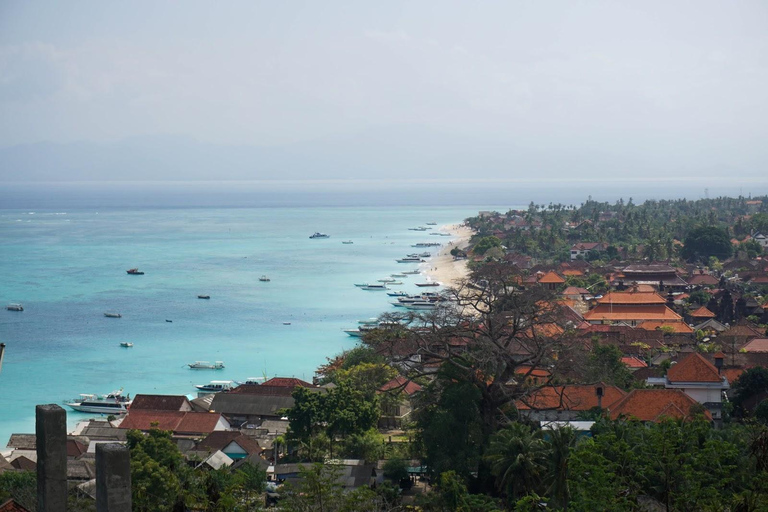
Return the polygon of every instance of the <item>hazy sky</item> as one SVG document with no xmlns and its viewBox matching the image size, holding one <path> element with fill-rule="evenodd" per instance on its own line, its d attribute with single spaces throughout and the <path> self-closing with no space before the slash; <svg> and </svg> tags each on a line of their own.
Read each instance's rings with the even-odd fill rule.
<svg viewBox="0 0 768 512">
<path fill-rule="evenodd" d="M 688 174 L 734 172 L 760 179 L 768 172 L 768 2 L 711 1 L 580 2 L 502 1 L 498 2 L 398 1 L 372 2 L 194 1 L 174 2 L 41 2 L 0 0 L 0 146 L 37 142 L 109 142 L 145 135 L 184 135 L 204 143 L 273 146 L 333 143 L 337 149 L 364 140 L 367 148 L 401 135 L 424 143 L 435 158 L 452 155 L 462 143 L 491 161 L 504 161 L 517 151 L 525 151 L 527 162 L 541 157 L 549 168 L 567 169 L 572 161 L 604 167 L 630 161 L 635 172 L 658 170 L 659 163 Z"/>
</svg>

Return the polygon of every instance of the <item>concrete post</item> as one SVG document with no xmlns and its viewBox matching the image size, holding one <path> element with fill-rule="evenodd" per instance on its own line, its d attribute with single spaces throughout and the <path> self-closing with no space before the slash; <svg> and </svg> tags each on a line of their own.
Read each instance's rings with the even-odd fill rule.
<svg viewBox="0 0 768 512">
<path fill-rule="evenodd" d="M 127 446 L 116 443 L 98 443 L 96 447 L 96 512 L 131 512 L 132 501 L 131 496 L 130 454 Z"/>
<path fill-rule="evenodd" d="M 67 465 L 66 442 L 66 410 L 54 404 L 36 405 L 36 441 L 37 463 L 37 512 L 61 512 L 66 510 L 67 500 Z"/>
</svg>

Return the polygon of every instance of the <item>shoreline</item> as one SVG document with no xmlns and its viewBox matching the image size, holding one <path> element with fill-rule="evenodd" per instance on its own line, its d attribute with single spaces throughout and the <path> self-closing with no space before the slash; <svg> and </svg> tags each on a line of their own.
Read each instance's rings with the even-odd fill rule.
<svg viewBox="0 0 768 512">
<path fill-rule="evenodd" d="M 462 224 L 443 225 L 438 230 L 452 234 L 449 244 L 441 245 L 438 252 L 428 260 L 429 267 L 423 272 L 429 281 L 436 281 L 447 287 L 453 285 L 456 281 L 467 277 L 469 273 L 467 265 L 468 259 L 457 260 L 449 253 L 454 247 L 464 248 L 474 233 L 470 228 Z"/>
</svg>

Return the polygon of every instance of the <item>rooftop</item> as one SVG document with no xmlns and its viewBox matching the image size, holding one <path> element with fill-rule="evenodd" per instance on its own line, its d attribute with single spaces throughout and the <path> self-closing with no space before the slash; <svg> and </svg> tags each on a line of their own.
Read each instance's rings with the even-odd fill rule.
<svg viewBox="0 0 768 512">
<path fill-rule="evenodd" d="M 655 292 L 640 292 L 626 291 L 624 292 L 610 292 L 608 293 L 598 300 L 598 304 L 607 304 L 620 305 L 624 304 L 631 305 L 646 305 L 657 304 L 659 305 L 666 304 L 666 299 L 657 293 Z"/>
<path fill-rule="evenodd" d="M 691 353 L 676 364 L 670 367 L 667 373 L 667 379 L 671 382 L 722 382 L 722 378 L 714 365 L 705 359 L 699 353 Z"/>
<path fill-rule="evenodd" d="M 692 408 L 700 404 L 681 390 L 673 389 L 635 389 L 610 408 L 610 419 L 614 419 L 624 416 L 642 421 L 659 421 L 665 418 L 684 419 L 692 417 Z M 703 413 L 707 419 L 712 420 L 711 414 L 705 409 Z"/>
</svg>

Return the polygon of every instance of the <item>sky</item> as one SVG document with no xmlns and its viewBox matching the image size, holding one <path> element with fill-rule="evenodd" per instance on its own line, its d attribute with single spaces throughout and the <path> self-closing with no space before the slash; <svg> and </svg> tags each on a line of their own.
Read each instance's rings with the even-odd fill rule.
<svg viewBox="0 0 768 512">
<path fill-rule="evenodd" d="M 23 176 L 17 169 L 44 143 L 51 160 L 35 164 L 55 175 L 55 162 L 73 158 L 78 169 L 93 151 L 141 153 L 146 145 L 166 144 L 170 162 L 192 145 L 215 160 L 233 148 L 245 155 L 232 166 L 232 178 L 264 178 L 266 173 L 247 170 L 268 160 L 271 176 L 283 165 L 289 177 L 370 178 L 392 173 L 495 179 L 538 176 L 607 179 L 619 177 L 734 177 L 760 182 L 768 172 L 768 3 L 757 1 L 536 2 L 532 1 L 454 2 L 441 0 L 369 2 L 151 1 L 24 2 L 0 0 L 0 179 Z M 115 178 L 114 164 L 91 168 L 87 177 Z M 154 176 L 174 179 L 171 163 L 151 167 Z M 126 164 L 118 176 L 131 178 L 131 165 Z"/>
</svg>

